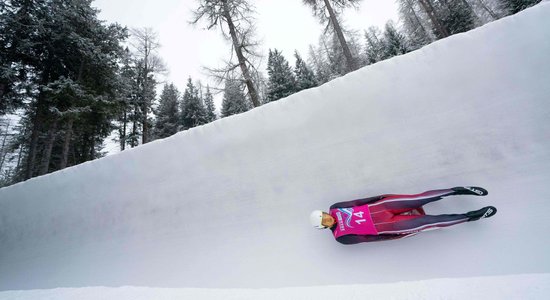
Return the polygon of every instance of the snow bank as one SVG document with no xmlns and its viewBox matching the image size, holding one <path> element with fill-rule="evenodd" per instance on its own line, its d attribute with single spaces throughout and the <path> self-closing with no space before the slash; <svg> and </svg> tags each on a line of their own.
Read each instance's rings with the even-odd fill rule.
<svg viewBox="0 0 550 300">
<path fill-rule="evenodd" d="M 138 148 L 38 178 L 0 190 L 0 290 L 44 289 L 60 287 L 139 286 L 205 288 L 256 288 L 379 283 L 444 278 L 550 273 L 550 235 L 548 187 L 550 170 L 550 3 L 543 3 L 528 10 L 477 29 L 442 40 L 414 52 L 364 68 L 315 89 L 304 91 L 247 113 L 214 122 Z M 486 198 L 458 196 L 427 206 L 427 213 L 464 212 L 492 204 L 500 210 L 494 218 L 418 235 L 407 240 L 349 246 L 337 244 L 329 233 L 311 229 L 307 218 L 311 210 L 326 208 L 334 202 L 387 193 L 415 193 L 460 185 L 481 185 L 490 191 Z"/>
<path fill-rule="evenodd" d="M 550 274 L 526 274 L 518 275 L 452 279 L 441 279 L 383 284 L 332 286 L 286 288 L 270 289 L 177 289 L 134 287 L 109 288 L 105 287 L 67 288 L 46 290 L 14 291 L 0 292 L 0 299 L 7 300 L 25 300 L 44 299 L 71 300 L 75 299 L 84 300 L 110 299 L 117 300 L 148 300 L 152 299 L 161 300 L 182 299 L 205 300 L 213 299 L 236 300 L 278 299 L 293 300 L 337 300 L 341 299 L 350 300 L 379 299 L 445 299 L 449 300 L 478 299 L 490 300 L 495 299 L 545 299 L 550 293 Z"/>
</svg>

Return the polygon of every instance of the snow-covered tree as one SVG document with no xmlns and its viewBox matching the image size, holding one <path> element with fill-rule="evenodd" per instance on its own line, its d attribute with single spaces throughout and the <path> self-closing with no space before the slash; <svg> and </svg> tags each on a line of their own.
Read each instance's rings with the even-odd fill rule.
<svg viewBox="0 0 550 300">
<path fill-rule="evenodd" d="M 320 84 L 325 83 L 336 77 L 331 73 L 329 64 L 325 55 L 321 51 L 322 48 L 318 48 L 310 44 L 309 49 L 309 56 L 308 61 L 310 65 L 311 65 L 318 83 Z"/>
<path fill-rule="evenodd" d="M 324 83 L 340 76 L 345 75 L 348 71 L 346 63 L 346 58 L 339 42 L 338 36 L 333 31 L 329 30 L 326 34 L 321 34 L 319 38 L 318 47 L 310 46 L 310 60 L 315 72 L 317 78 L 320 83 Z M 353 55 L 356 65 L 357 66 L 367 65 L 360 57 L 361 50 L 356 33 L 354 32 L 346 31 L 349 49 Z"/>
<path fill-rule="evenodd" d="M 269 53 L 267 70 L 268 72 L 268 79 L 267 102 L 271 102 L 288 96 L 296 92 L 296 80 L 292 70 L 288 62 L 282 54 L 276 48 L 273 52 L 270 48 Z"/>
<path fill-rule="evenodd" d="M 117 25 L 108 25 L 96 18 L 98 11 L 91 6 L 91 0 L 52 0 L 18 1 L 0 1 L 0 113 L 13 109 L 24 102 L 24 113 L 21 124 L 25 133 L 19 141 L 22 165 L 26 166 L 19 175 L 18 180 L 27 179 L 34 176 L 100 157 L 103 141 L 110 133 L 115 104 L 114 96 L 117 80 L 117 59 L 121 54 L 120 42 L 126 38 L 126 30 Z"/>
<path fill-rule="evenodd" d="M 225 117 L 245 112 L 251 108 L 241 88 L 241 84 L 238 80 L 234 79 L 228 79 L 225 83 L 224 95 L 222 105 L 221 113 L 222 117 Z"/>
<path fill-rule="evenodd" d="M 482 19 L 482 24 L 492 21 L 496 20 L 503 16 L 504 14 L 498 6 L 498 5 L 495 1 L 497 0 L 468 0 L 477 12 L 478 16 Z"/>
<path fill-rule="evenodd" d="M 417 49 L 439 38 L 443 38 L 453 34 L 466 31 L 506 15 L 496 2 L 504 0 L 458 0 L 454 1 L 446 0 L 398 0 L 400 21 L 403 27 L 403 32 L 406 36 L 411 49 Z"/>
<path fill-rule="evenodd" d="M 438 0 L 416 0 L 420 5 L 430 20 L 431 26 L 432 31 L 437 38 L 444 38 L 450 36 L 450 33 L 447 28 L 442 22 L 441 18 L 439 17 L 438 12 L 436 8 L 436 3 L 433 3 L 433 1 L 440 1 Z"/>
<path fill-rule="evenodd" d="M 368 64 L 372 64 L 377 62 L 383 60 L 385 56 L 385 47 L 383 37 L 381 31 L 376 27 L 372 26 L 367 30 L 365 32 L 365 37 L 366 43 L 365 50 L 367 62 Z"/>
<path fill-rule="evenodd" d="M 500 0 L 500 4 L 502 9 L 506 11 L 509 14 L 514 14 L 520 11 L 537 4 L 541 2 L 541 0 Z"/>
<path fill-rule="evenodd" d="M 156 119 L 154 129 L 154 137 L 157 139 L 165 138 L 178 132 L 178 128 L 180 124 L 179 107 L 179 92 L 174 84 L 165 84 L 159 100 L 159 105 L 156 112 Z"/>
<path fill-rule="evenodd" d="M 192 128 L 207 123 L 207 113 L 203 103 L 199 96 L 199 91 L 193 83 L 191 78 L 189 78 L 183 97 L 181 113 L 181 123 L 184 129 Z"/>
<path fill-rule="evenodd" d="M 314 73 L 304 60 L 301 57 L 296 50 L 295 55 L 296 62 L 295 65 L 294 72 L 296 80 L 296 91 L 307 89 L 318 86 L 318 83 Z"/>
<path fill-rule="evenodd" d="M 384 59 L 391 58 L 391 57 L 407 53 L 407 52 L 411 51 L 405 36 L 398 31 L 392 21 L 388 21 L 385 26 L 383 46 L 384 50 Z"/>
<path fill-rule="evenodd" d="M 437 2 L 439 14 L 442 23 L 446 28 L 450 35 L 463 32 L 473 29 L 475 26 L 475 16 L 474 12 L 469 4 L 466 0 L 455 1 L 447 0 L 440 0 Z"/>
<path fill-rule="evenodd" d="M 404 54 L 412 50 L 407 39 L 404 34 L 400 33 L 392 21 L 388 21 L 385 26 L 384 32 L 382 34 L 377 27 L 371 27 L 365 31 L 365 37 L 366 43 L 365 50 L 367 63 L 372 64 L 382 60 L 388 59 L 394 56 Z"/>
<path fill-rule="evenodd" d="M 417 49 L 434 41 L 435 37 L 430 29 L 429 24 L 428 17 L 418 4 L 418 1 L 412 0 L 398 0 L 400 21 L 403 25 L 403 30 L 409 41 L 410 45 L 413 49 Z"/>
<path fill-rule="evenodd" d="M 216 120 L 217 117 L 215 113 L 215 106 L 213 96 L 210 90 L 210 86 L 207 86 L 205 95 L 204 96 L 204 102 L 206 110 L 206 115 L 207 123 L 211 122 Z"/>
<path fill-rule="evenodd" d="M 470 4 L 465 0 L 458 0 L 454 1 L 448 0 L 417 0 L 420 6 L 430 21 L 432 31 L 437 38 L 444 38 L 454 34 L 467 31 L 475 27 L 475 14 Z"/>
</svg>

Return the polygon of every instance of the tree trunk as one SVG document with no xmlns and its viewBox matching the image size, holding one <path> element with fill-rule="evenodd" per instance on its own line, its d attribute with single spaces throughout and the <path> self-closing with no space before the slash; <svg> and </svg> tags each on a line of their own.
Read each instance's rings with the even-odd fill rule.
<svg viewBox="0 0 550 300">
<path fill-rule="evenodd" d="M 127 128 L 127 113 L 126 108 L 124 108 L 123 117 L 123 124 L 122 131 L 120 134 L 120 141 L 121 151 L 124 151 L 125 149 L 126 140 Z"/>
<path fill-rule="evenodd" d="M 425 28 L 417 14 L 414 8 L 414 3 L 411 3 L 411 0 L 406 0 L 410 8 L 413 13 L 415 19 L 419 25 L 422 29 L 426 37 L 428 37 L 432 42 L 432 39 L 426 28 Z"/>
<path fill-rule="evenodd" d="M 85 160 L 87 161 L 94 160 L 95 158 L 95 143 L 96 131 L 94 126 L 94 129 L 91 130 L 90 135 L 88 146 L 90 148 L 86 149 L 90 152 L 88 152 L 89 157 Z"/>
<path fill-rule="evenodd" d="M 435 27 L 442 39 L 443 38 L 450 36 L 449 32 L 448 31 L 439 21 L 435 13 L 435 10 L 429 0 L 419 0 L 420 3 L 423 8 L 426 12 L 432 23 Z"/>
<path fill-rule="evenodd" d="M 48 132 L 47 140 L 46 140 L 42 161 L 41 167 L 39 171 L 39 175 L 43 175 L 48 173 L 51 157 L 53 147 L 55 140 L 57 129 L 57 125 L 58 121 L 59 120 L 55 119 L 52 124 Z"/>
<path fill-rule="evenodd" d="M 147 112 L 147 104 L 144 104 L 143 106 L 143 110 L 142 129 L 142 144 L 146 144 L 148 141 L 148 137 L 147 139 L 149 128 L 148 130 Z"/>
<path fill-rule="evenodd" d="M 325 52 L 330 64 L 333 65 L 335 63 L 333 57 L 329 54 L 331 54 L 329 49 L 324 38 L 323 37 L 322 42 L 324 49 Z"/>
<path fill-rule="evenodd" d="M 95 145 L 95 135 L 96 137 L 95 127 L 94 130 L 92 132 L 90 142 L 90 159 L 88 160 L 94 160 L 96 158 Z"/>
<path fill-rule="evenodd" d="M 26 168 L 24 178 L 26 180 L 32 178 L 34 174 L 36 155 L 38 146 L 39 134 L 42 128 L 42 113 L 41 111 L 42 93 L 41 91 L 39 97 L 38 95 L 37 106 L 36 111 L 32 119 L 31 137 L 30 141 L 28 159 L 27 157 Z"/>
<path fill-rule="evenodd" d="M 147 142 L 148 129 L 147 118 L 148 107 L 147 102 L 148 104 L 147 93 L 148 89 L 147 82 L 147 76 L 148 72 L 146 63 L 144 63 L 143 77 L 142 96 L 141 110 L 142 116 L 141 114 L 142 132 L 142 144 L 148 143 Z M 144 59 L 147 60 L 147 58 Z"/>
<path fill-rule="evenodd" d="M 483 9 L 487 11 L 493 20 L 497 20 L 498 18 L 497 14 L 490 9 L 482 0 L 477 0 L 483 8 Z"/>
<path fill-rule="evenodd" d="M 467 6 L 470 10 L 471 12 L 476 18 L 478 20 L 481 22 L 483 22 L 481 18 L 475 11 L 473 7 L 468 1 L 464 0 L 462 0 L 463 4 Z"/>
<path fill-rule="evenodd" d="M 137 146 L 136 142 L 137 132 L 137 121 L 135 116 L 138 112 L 139 111 L 139 107 L 136 105 L 135 104 L 134 111 L 134 115 L 132 129 L 132 137 L 130 142 L 130 146 L 133 148 Z"/>
<path fill-rule="evenodd" d="M 149 109 L 148 92 L 148 74 L 150 73 L 149 66 L 149 57 L 152 49 L 150 48 L 152 47 L 148 32 L 144 32 L 142 43 L 143 41 L 143 68 L 141 76 L 142 77 L 141 100 L 141 113 L 142 113 L 140 121 L 142 125 L 142 144 L 146 144 L 148 141 L 148 129 L 147 114 Z"/>
<path fill-rule="evenodd" d="M 142 144 L 146 144 L 148 141 L 149 128 L 148 127 L 148 120 L 147 116 L 149 108 L 148 105 L 149 101 L 148 100 L 148 87 L 147 78 L 148 70 L 146 69 L 143 71 L 145 72 L 144 77 L 143 88 L 142 101 L 143 101 L 141 109 L 142 111 L 142 121 L 141 119 L 142 127 Z M 144 67 L 147 68 L 147 66 Z"/>
<path fill-rule="evenodd" d="M 69 150 L 70 142 L 72 135 L 72 130 L 74 121 L 73 118 L 69 118 L 67 125 L 67 127 L 65 133 L 64 142 L 62 152 L 61 160 L 59 168 L 60 170 L 66 168 L 68 161 Z"/>
<path fill-rule="evenodd" d="M 23 152 L 23 146 L 22 142 L 19 146 L 18 156 L 16 168 L 16 174 L 20 172 L 21 168 L 21 164 Z M 19 177 L 20 177 L 20 175 L 16 176 Z"/>
<path fill-rule="evenodd" d="M 6 126 L 6 130 L 4 135 L 2 143 L 2 147 L 0 148 L 0 152 L 2 155 L 1 159 L 0 160 L 0 171 L 2 170 L 6 155 L 7 155 L 7 151 L 5 151 L 5 146 L 6 142 L 9 132 L 10 125 L 10 121 L 8 119 L 8 122 Z"/>
<path fill-rule="evenodd" d="M 222 0 L 224 12 L 224 17 L 226 18 L 232 40 L 239 63 L 240 68 L 243 74 L 245 81 L 252 103 L 254 107 L 258 107 L 261 105 L 259 99 L 258 94 L 252 79 L 251 75 L 247 66 L 246 65 L 246 60 L 242 52 L 241 46 L 238 38 L 236 32 L 235 26 L 232 20 L 227 2 L 227 0 Z"/>
<path fill-rule="evenodd" d="M 78 159 L 76 152 L 76 145 L 73 145 L 73 147 L 71 147 L 71 150 L 73 158 L 73 164 L 78 164 L 77 158 Z"/>
<path fill-rule="evenodd" d="M 0 83 L 0 101 L 2 101 L 2 99 L 6 89 L 7 89 L 7 85 L 3 83 Z"/>
<path fill-rule="evenodd" d="M 44 117 L 43 110 L 46 110 L 43 103 L 44 101 L 44 92 L 40 90 L 39 94 L 36 101 L 36 111 L 32 118 L 31 137 L 29 148 L 29 152 L 26 164 L 26 168 L 24 176 L 24 180 L 27 180 L 33 177 L 35 170 L 36 157 L 38 145 L 39 138 L 39 134 L 42 130 L 43 118 Z M 47 64 L 41 78 L 39 86 L 43 86 L 50 82 L 50 62 L 53 60 L 50 56 L 47 61 Z"/>
<path fill-rule="evenodd" d="M 330 18 L 334 29 L 336 33 L 343 51 L 344 55 L 346 59 L 348 73 L 354 71 L 357 67 L 350 50 L 348 45 L 346 41 L 341 28 L 336 17 L 336 15 L 331 5 L 330 4 L 329 0 L 324 0 L 325 5 L 329 13 Z"/>
</svg>

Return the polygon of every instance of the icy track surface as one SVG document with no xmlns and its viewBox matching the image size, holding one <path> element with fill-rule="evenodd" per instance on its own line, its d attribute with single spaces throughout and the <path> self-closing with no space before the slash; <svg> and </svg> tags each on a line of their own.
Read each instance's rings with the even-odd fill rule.
<svg viewBox="0 0 550 300">
<path fill-rule="evenodd" d="M 244 114 L 228 118 L 141 147 L 0 190 L 0 290 L 50 289 L 59 287 L 124 286 L 144 286 L 178 288 L 288 288 L 300 286 L 374 284 L 416 280 L 550 273 L 550 223 L 548 217 L 550 202 L 550 3 L 545 2 L 522 13 L 429 45 L 421 50 L 364 68 L 315 89 L 307 90 Z M 307 218 L 312 209 L 326 209 L 335 202 L 388 193 L 414 193 L 460 185 L 478 185 L 489 189 L 488 197 L 456 196 L 426 206 L 427 214 L 467 212 L 491 204 L 500 210 L 494 218 L 421 234 L 404 240 L 347 246 L 336 243 L 329 232 L 312 229 Z"/>
<path fill-rule="evenodd" d="M 354 300 L 377 299 L 443 299 L 448 300 L 481 299 L 485 300 L 494 299 L 546 299 L 550 291 L 550 274 L 530 274 L 526 275 L 517 275 L 446 279 L 378 284 L 281 288 L 273 289 L 211 289 L 183 288 L 177 289 L 169 288 L 123 287 L 114 288 L 102 287 L 68 288 L 24 291 L 10 291 L 0 292 L 0 300 L 32 300 L 39 299 L 72 300 L 76 299 L 81 300 L 111 299 L 116 300 L 180 300 L 184 299 L 203 300 L 219 299 L 228 300 L 255 300 L 259 299 L 270 300 L 294 300 L 337 299 Z"/>
</svg>

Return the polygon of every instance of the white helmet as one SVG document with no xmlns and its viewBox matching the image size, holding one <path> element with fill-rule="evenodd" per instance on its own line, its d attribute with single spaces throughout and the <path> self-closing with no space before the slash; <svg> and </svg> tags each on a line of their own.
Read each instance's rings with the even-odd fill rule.
<svg viewBox="0 0 550 300">
<path fill-rule="evenodd" d="M 313 227 L 320 229 L 325 229 L 326 227 L 322 225 L 323 211 L 319 210 L 314 210 L 310 215 L 310 221 Z"/>
</svg>

